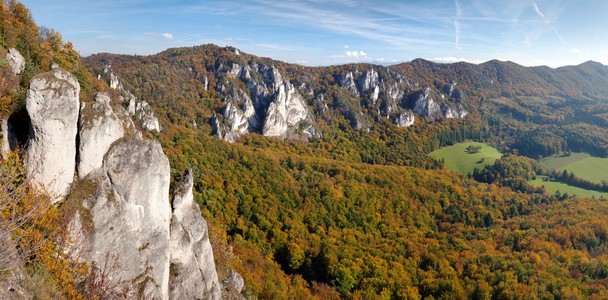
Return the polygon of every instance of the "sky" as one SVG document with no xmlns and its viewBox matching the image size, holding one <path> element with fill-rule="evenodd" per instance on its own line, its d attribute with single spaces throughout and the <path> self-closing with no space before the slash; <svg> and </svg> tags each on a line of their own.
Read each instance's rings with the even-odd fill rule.
<svg viewBox="0 0 608 300">
<path fill-rule="evenodd" d="M 84 56 L 102 52 L 145 55 L 158 53 L 168 48 L 199 45 L 211 43 L 221 46 L 233 46 L 247 53 L 310 66 L 333 65 L 354 62 L 363 62 L 387 65 L 410 61 L 419 58 L 446 63 L 460 61 L 479 63 L 493 59 L 508 60 L 527 66 L 546 65 L 552 67 L 579 64 L 588 60 L 594 60 L 608 65 L 608 38 L 605 32 L 608 27 L 608 0 L 598 0 L 368 0 L 150 0 L 59 0 L 21 0 L 30 10 L 38 25 L 55 29 Z"/>
</svg>

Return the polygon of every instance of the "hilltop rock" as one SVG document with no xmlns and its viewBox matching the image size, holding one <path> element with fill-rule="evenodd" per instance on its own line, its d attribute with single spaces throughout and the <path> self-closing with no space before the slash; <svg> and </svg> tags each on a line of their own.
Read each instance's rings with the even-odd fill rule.
<svg viewBox="0 0 608 300">
<path fill-rule="evenodd" d="M 79 125 L 80 129 L 79 135 L 80 139 L 79 147 L 78 174 L 82 179 L 92 171 L 102 166 L 103 157 L 113 142 L 123 137 L 125 133 L 121 122 L 113 111 L 109 104 L 111 100 L 107 93 L 98 93 L 95 98 L 95 102 L 91 104 L 83 103 L 81 105 Z"/>
<path fill-rule="evenodd" d="M 68 194 L 74 175 L 76 159 L 76 141 L 79 106 L 79 98 L 80 86 L 74 76 L 62 70 L 55 70 L 36 76 L 32 79 L 26 98 L 26 108 L 31 121 L 29 145 L 26 162 L 28 179 L 35 184 L 40 184 L 43 189 L 56 196 L 54 202 L 59 201 Z"/>
<path fill-rule="evenodd" d="M 198 205 L 194 202 L 192 193 L 193 181 L 191 170 L 187 170 L 182 181 L 176 186 L 170 230 L 170 264 L 169 295 L 171 299 L 220 299 L 221 289 L 215 267 L 213 253 L 209 240 L 207 224 L 202 217 Z"/>
<path fill-rule="evenodd" d="M 24 58 L 19 51 L 14 48 L 10 48 L 8 51 L 6 58 L 8 64 L 11 68 L 12 72 L 16 75 L 20 75 L 25 69 L 25 60 Z"/>
</svg>

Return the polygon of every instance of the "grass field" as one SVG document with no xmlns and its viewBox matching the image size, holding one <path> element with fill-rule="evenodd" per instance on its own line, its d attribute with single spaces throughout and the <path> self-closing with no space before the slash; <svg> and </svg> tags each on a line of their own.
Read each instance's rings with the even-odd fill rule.
<svg viewBox="0 0 608 300">
<path fill-rule="evenodd" d="M 573 153 L 568 156 L 554 156 L 543 159 L 540 161 L 541 165 L 547 169 L 566 170 L 573 173 L 578 177 L 592 182 L 601 183 L 602 180 L 608 180 L 608 158 L 593 157 L 585 153 Z"/>
<path fill-rule="evenodd" d="M 449 170 L 462 174 L 472 173 L 475 168 L 482 169 L 487 165 L 494 164 L 495 160 L 501 157 L 502 155 L 497 149 L 483 143 L 475 142 L 463 142 L 465 143 L 460 143 L 433 151 L 430 155 L 437 159 L 443 159 L 446 166 Z M 466 149 L 470 146 L 477 147 L 481 147 L 477 153 L 468 153 Z"/>
<path fill-rule="evenodd" d="M 590 190 L 587 190 L 571 186 L 560 182 L 546 181 L 542 178 L 538 177 L 537 179 L 530 181 L 530 184 L 537 186 L 544 186 L 546 190 L 549 194 L 554 194 L 557 190 L 561 193 L 567 193 L 571 195 L 578 195 L 576 196 L 591 198 L 591 197 L 600 198 L 608 198 L 608 193 L 604 193 Z"/>
</svg>

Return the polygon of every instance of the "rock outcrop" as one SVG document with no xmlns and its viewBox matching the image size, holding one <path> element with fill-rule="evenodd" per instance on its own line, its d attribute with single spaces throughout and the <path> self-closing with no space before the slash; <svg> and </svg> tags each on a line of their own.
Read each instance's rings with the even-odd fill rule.
<svg viewBox="0 0 608 300">
<path fill-rule="evenodd" d="M 456 88 L 456 83 L 447 84 L 438 89 L 429 87 L 418 89 L 418 83 L 411 84 L 404 76 L 389 69 L 374 66 L 363 72 L 354 69 L 338 77 L 337 84 L 346 90 L 351 95 L 359 100 L 361 104 L 371 110 L 376 111 L 379 116 L 388 118 L 401 128 L 414 125 L 415 114 L 434 120 L 449 118 L 463 118 L 469 115 L 460 102 L 464 96 L 460 90 Z M 362 129 L 367 128 L 362 121 L 362 110 L 353 105 L 348 106 L 340 105 L 340 110 L 343 116 L 349 120 L 353 129 Z M 338 100 L 339 104 L 346 101 Z"/>
<path fill-rule="evenodd" d="M 148 103 L 144 100 L 140 101 L 134 95 L 129 92 L 124 92 L 125 96 L 121 96 L 121 100 L 125 103 L 128 103 L 127 112 L 128 110 L 129 115 L 140 121 L 142 128 L 148 131 L 153 132 L 161 132 L 160 124 L 152 109 Z"/>
<path fill-rule="evenodd" d="M 63 201 L 60 209 L 70 218 L 68 229 L 72 243 L 66 250 L 74 257 L 92 266 L 93 272 L 101 272 L 107 275 L 108 285 L 120 293 L 126 292 L 129 298 L 164 299 L 220 299 L 222 289 L 217 276 L 206 223 L 193 199 L 192 189 L 193 181 L 191 173 L 186 176 L 186 181 L 178 186 L 172 210 L 169 199 L 170 171 L 169 161 L 158 142 L 144 139 L 134 126 L 128 112 L 120 106 L 112 108 L 112 100 L 108 93 L 98 93 L 92 103 L 79 103 L 80 86 L 74 76 L 62 70 L 55 70 L 33 77 L 27 94 L 26 109 L 31 121 L 26 163 L 28 179 L 55 196 L 54 201 Z M 80 179 L 73 183 L 76 162 Z"/>
<path fill-rule="evenodd" d="M 10 140 L 9 133 L 8 118 L 6 117 L 0 117 L 0 134 L 2 138 L 0 141 L 0 155 L 4 158 L 6 158 L 6 154 L 11 150 L 10 147 Z"/>
<path fill-rule="evenodd" d="M 110 96 L 106 93 L 98 93 L 95 98 L 95 103 L 81 103 L 79 126 L 79 142 L 78 175 L 82 179 L 92 171 L 102 166 L 102 161 L 104 156 L 114 142 L 125 135 L 122 123 L 115 114 L 110 106 Z"/>
<path fill-rule="evenodd" d="M 169 243 L 171 210 L 168 197 L 169 193 L 170 171 L 169 162 L 158 142 L 136 138 L 132 139 L 125 138 L 118 141 L 110 148 L 103 161 L 103 166 L 90 174 L 74 188 L 70 201 L 77 202 L 71 205 L 80 208 L 72 222 L 72 234 L 79 257 L 95 266 L 107 266 L 109 261 L 116 266 L 116 276 L 120 277 L 123 284 L 135 287 L 130 294 L 153 298 L 168 299 L 169 266 Z"/>
<path fill-rule="evenodd" d="M 176 186 L 170 230 L 170 259 L 171 269 L 169 283 L 169 295 L 171 299 L 219 299 L 221 295 L 221 289 L 215 268 L 211 246 L 209 241 L 207 224 L 201 215 L 198 205 L 194 202 L 192 193 L 193 181 L 191 169 L 184 174 L 184 180 Z"/>
<path fill-rule="evenodd" d="M 76 159 L 76 140 L 79 109 L 79 97 L 80 87 L 75 77 L 67 72 L 57 69 L 46 73 L 35 76 L 31 81 L 26 98 L 26 109 L 31 121 L 29 146 L 27 152 L 26 164 L 27 168 L 27 177 L 33 184 L 37 184 L 54 196 L 54 202 L 59 201 L 68 194 L 74 175 Z"/>
<path fill-rule="evenodd" d="M 427 117 L 432 120 L 435 120 L 443 118 L 449 119 L 450 118 L 464 118 L 469 114 L 460 103 L 439 102 L 435 100 L 437 98 L 431 88 L 427 87 L 427 88 L 412 94 L 409 96 L 407 101 L 409 106 L 414 112 L 423 117 Z M 450 91 L 450 95 L 453 95 L 453 91 Z M 440 95 L 444 98 L 445 98 L 445 95 Z M 459 91 L 458 94 L 460 96 Z"/>
<path fill-rule="evenodd" d="M 410 110 L 406 110 L 396 115 L 393 120 L 396 125 L 400 127 L 408 127 L 414 125 L 415 120 L 415 116 L 413 112 Z"/>
<path fill-rule="evenodd" d="M 119 91 L 121 101 L 126 104 L 128 113 L 137 120 L 143 129 L 152 132 L 161 132 L 161 127 L 159 121 L 154 112 L 147 101 L 139 99 L 124 87 L 117 75 L 115 75 L 110 65 L 106 65 L 102 74 L 98 74 L 98 79 L 105 79 L 112 89 Z"/>
<path fill-rule="evenodd" d="M 273 66 L 258 65 L 256 62 L 243 66 L 234 63 L 229 67 L 221 65 L 217 68 L 217 73 L 227 79 L 225 83 L 219 84 L 217 88 L 219 92 L 225 95 L 223 112 L 221 120 L 216 114 L 211 123 L 217 136 L 229 142 L 235 142 L 241 135 L 253 132 L 258 132 L 264 135 L 284 139 L 298 139 L 305 140 L 318 135 L 315 126 L 315 121 L 306 104 L 303 97 L 291 82 L 283 78 L 278 69 Z M 248 93 L 232 85 L 231 80 L 241 80 L 248 89 Z"/>
<path fill-rule="evenodd" d="M 7 53 L 6 60 L 12 71 L 14 75 L 20 75 L 25 69 L 25 60 L 24 58 L 19 51 L 14 48 L 10 48 Z"/>
</svg>

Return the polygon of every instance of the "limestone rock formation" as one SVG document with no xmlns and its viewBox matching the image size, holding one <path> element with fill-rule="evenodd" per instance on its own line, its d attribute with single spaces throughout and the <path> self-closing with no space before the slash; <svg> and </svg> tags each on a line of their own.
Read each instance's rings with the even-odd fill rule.
<svg viewBox="0 0 608 300">
<path fill-rule="evenodd" d="M 102 160 L 112 143 L 124 136 L 124 131 L 122 123 L 115 114 L 110 106 L 110 96 L 106 93 L 98 93 L 95 98 L 95 103 L 82 103 L 81 105 L 79 125 L 80 129 L 79 134 L 79 142 L 78 175 L 82 179 L 92 171 L 102 166 Z"/>
<path fill-rule="evenodd" d="M 305 140 L 318 135 L 315 126 L 315 122 L 302 96 L 294 85 L 282 77 L 278 69 L 273 66 L 258 65 L 256 62 L 248 65 L 233 64 L 229 67 L 220 64 L 217 69 L 218 73 L 233 80 L 241 80 L 249 90 L 249 94 L 240 89 L 223 84 L 219 84 L 217 88 L 219 92 L 225 95 L 222 118 L 215 116 L 212 121 L 215 133 L 219 137 L 230 142 L 236 141 L 241 135 L 252 132 L 258 132 L 264 135 L 285 139 L 301 139 Z"/>
<path fill-rule="evenodd" d="M 402 127 L 408 127 L 414 125 L 415 120 L 415 116 L 413 112 L 410 110 L 406 110 L 396 115 L 393 120 L 397 126 Z"/>
<path fill-rule="evenodd" d="M 35 76 L 31 81 L 26 98 L 26 108 L 31 121 L 29 145 L 26 162 L 28 179 L 34 184 L 38 184 L 51 194 L 56 196 L 54 202 L 58 201 L 68 194 L 74 175 L 76 156 L 76 140 L 79 109 L 79 97 L 80 87 L 75 77 L 67 72 L 58 69 Z"/>
<path fill-rule="evenodd" d="M 133 287 L 129 293 L 133 296 L 160 299 L 169 299 L 169 247 L 171 210 L 168 197 L 169 193 L 170 169 L 168 160 L 158 142 L 136 138 L 132 139 L 124 138 L 114 144 L 105 156 L 102 167 L 92 172 L 76 186 L 67 203 L 77 210 L 71 224 L 72 239 L 75 243 L 73 251 L 80 258 L 99 268 L 109 265 L 115 267 L 112 274 L 121 281 L 116 284 Z"/>
<path fill-rule="evenodd" d="M 20 75 L 25 69 L 25 60 L 24 58 L 19 51 L 14 48 L 10 48 L 7 54 L 6 59 L 7 62 L 11 69 L 15 75 Z"/>
<path fill-rule="evenodd" d="M 348 72 L 347 74 L 343 76 L 340 82 L 340 85 L 350 92 L 353 96 L 358 97 L 359 97 L 359 92 L 356 85 L 354 80 L 354 76 L 352 72 Z"/>
<path fill-rule="evenodd" d="M 431 95 L 431 89 L 427 87 L 422 91 L 412 96 L 416 98 L 415 99 L 412 110 L 421 116 L 425 117 L 434 118 L 438 118 L 441 113 L 441 108 L 439 104 L 435 101 Z"/>
<path fill-rule="evenodd" d="M 0 141 L 0 156 L 1 154 L 3 158 L 6 158 L 6 154 L 10 151 L 10 142 L 9 133 L 8 118 L 6 117 L 0 117 L 0 134 L 2 138 Z"/>
<path fill-rule="evenodd" d="M 192 193 L 193 181 L 191 170 L 187 170 L 181 183 L 176 186 L 170 230 L 170 266 L 169 293 L 170 299 L 220 299 L 221 289 L 215 267 L 211 245 L 209 241 L 207 224 L 202 217 L 198 205 L 194 202 Z"/>
<path fill-rule="evenodd" d="M 225 289 L 234 289 L 236 292 L 241 293 L 244 287 L 244 280 L 242 276 L 238 273 L 232 269 L 228 269 L 228 275 L 227 277 L 222 283 Z"/>
<path fill-rule="evenodd" d="M 428 87 L 409 96 L 408 101 L 411 108 L 414 112 L 423 117 L 427 117 L 432 120 L 435 120 L 443 118 L 464 118 L 469 114 L 460 103 L 457 104 L 446 102 L 441 103 L 435 100 L 434 93 L 431 88 Z M 446 98 L 442 94 L 442 98 Z"/>
<path fill-rule="evenodd" d="M 128 105 L 127 111 L 132 116 L 141 124 L 142 128 L 151 132 L 160 132 L 161 129 L 159 121 L 154 112 L 147 101 L 139 99 L 124 87 L 118 76 L 113 73 L 112 66 L 108 65 L 104 67 L 103 74 L 98 74 L 98 78 L 101 79 L 102 77 L 106 79 L 111 88 L 119 92 L 121 100 Z"/>
</svg>

